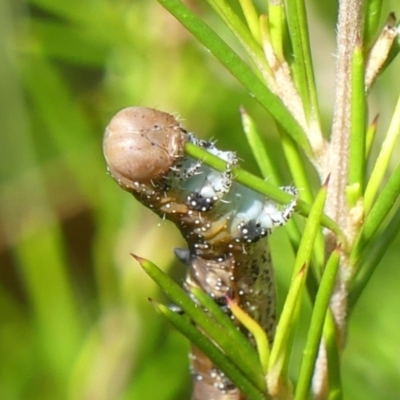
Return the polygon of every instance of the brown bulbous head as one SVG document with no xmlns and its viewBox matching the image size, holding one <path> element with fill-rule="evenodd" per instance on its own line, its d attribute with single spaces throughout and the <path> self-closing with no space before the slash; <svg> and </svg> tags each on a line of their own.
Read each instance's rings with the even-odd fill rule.
<svg viewBox="0 0 400 400">
<path fill-rule="evenodd" d="M 129 107 L 118 112 L 112 119 L 106 129 L 103 141 L 103 152 L 110 172 L 114 179 L 122 186 L 126 188 L 134 188 L 134 182 L 145 183 L 154 182 L 166 175 L 177 160 L 183 154 L 186 137 L 184 130 L 172 115 L 153 109 L 141 107 Z"/>
</svg>

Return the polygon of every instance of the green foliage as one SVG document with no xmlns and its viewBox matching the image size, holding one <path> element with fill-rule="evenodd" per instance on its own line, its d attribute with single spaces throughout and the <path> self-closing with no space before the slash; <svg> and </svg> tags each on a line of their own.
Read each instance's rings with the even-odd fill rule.
<svg viewBox="0 0 400 400">
<path fill-rule="evenodd" d="M 289 239 L 279 230 L 271 238 L 281 303 L 287 296 L 294 258 L 288 246 L 296 250 L 311 237 L 303 234 L 303 216 L 308 216 L 320 185 L 312 168 L 319 157 L 304 128 L 266 83 L 271 77 L 271 68 L 265 60 L 259 43 L 266 41 L 281 59 L 293 53 L 288 61 L 305 110 L 304 121 L 314 121 L 325 132 L 330 124 L 322 99 L 334 97 L 328 90 L 331 77 L 326 79 L 318 52 L 333 65 L 335 60 L 323 42 L 325 36 L 333 38 L 336 18 L 328 8 L 316 11 L 322 2 L 314 1 L 306 16 L 303 1 L 287 1 L 286 11 L 268 4 L 269 20 L 263 18 L 258 34 L 256 14 L 263 5 L 245 1 L 229 10 L 226 1 L 208 1 L 214 10 L 199 2 L 192 13 L 178 0 L 162 1 L 242 85 L 241 87 L 157 2 L 134 0 L 97 1 L 33 0 L 22 2 L 7 0 L 0 3 L 0 78 L 1 85 L 0 188 L 1 264 L 0 279 L 0 398 L 16 399 L 176 400 L 190 397 L 187 357 L 188 345 L 178 332 L 166 325 L 146 299 L 160 297 L 157 287 L 129 256 L 132 251 L 167 269 L 181 282 L 184 271 L 178 270 L 171 249 L 183 240 L 170 224 L 163 223 L 118 188 L 106 173 L 101 151 L 102 133 L 111 115 L 127 105 L 144 105 L 179 114 L 196 134 L 214 136 L 221 148 L 237 150 L 247 171 L 260 169 L 267 182 L 238 168 L 236 179 L 286 204 L 291 198 L 275 186 L 293 182 L 300 189 L 299 216 L 286 227 Z M 297 398 L 306 398 L 315 351 L 322 330 L 333 367 L 329 371 L 331 398 L 344 398 L 397 399 L 399 369 L 397 351 L 400 322 L 397 315 L 399 271 L 397 267 L 398 254 L 397 237 L 400 214 L 398 207 L 399 178 L 397 168 L 399 111 L 394 109 L 394 97 L 398 95 L 398 62 L 396 58 L 367 94 L 380 106 L 368 114 L 364 106 L 360 80 L 351 82 L 357 95 L 352 106 L 355 127 L 351 144 L 354 156 L 347 193 L 352 206 L 364 196 L 366 215 L 350 255 L 357 271 L 350 281 L 350 327 L 345 354 L 338 356 L 334 322 L 329 313 L 323 318 L 337 264 L 329 260 L 324 273 L 320 255 L 324 252 L 322 234 L 317 231 L 307 278 L 320 286 L 306 284 L 311 300 L 304 294 L 296 312 L 297 328 L 287 340 L 293 351 L 290 365 L 285 357 L 286 378 L 298 385 Z M 365 5 L 366 24 L 363 51 L 369 50 L 386 16 L 397 4 L 372 0 Z M 253 376 L 242 381 L 243 354 L 230 354 L 227 348 L 218 355 L 238 374 L 238 385 L 258 397 L 263 390 L 257 362 Z M 324 215 L 318 222 L 341 236 L 342 226 Z M 362 135 L 377 111 L 381 114 L 378 127 L 370 128 L 365 142 Z M 353 71 L 362 70 L 364 53 L 354 54 Z M 176 317 L 159 304 L 157 308 L 172 321 Z M 249 145 L 240 125 L 240 105 L 244 125 Z M 397 41 L 390 54 L 391 60 L 399 50 Z M 248 360 L 257 360 L 255 350 Z M 308 332 L 310 318 L 313 329 Z"/>
</svg>

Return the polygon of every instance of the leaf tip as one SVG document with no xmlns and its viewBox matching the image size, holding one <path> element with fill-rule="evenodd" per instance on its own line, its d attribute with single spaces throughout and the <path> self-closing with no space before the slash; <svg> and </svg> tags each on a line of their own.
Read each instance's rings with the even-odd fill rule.
<svg viewBox="0 0 400 400">
<path fill-rule="evenodd" d="M 323 187 L 326 188 L 329 186 L 329 185 L 331 174 L 329 173 L 326 178 L 323 184 Z"/>
<path fill-rule="evenodd" d="M 380 119 L 380 115 L 378 112 L 374 118 L 371 124 L 371 126 L 377 127 L 376 126 L 378 125 L 379 117 Z"/>
<path fill-rule="evenodd" d="M 298 275 L 302 275 L 306 272 L 307 266 L 307 265 L 305 262 L 300 269 L 299 268 Z"/>
<path fill-rule="evenodd" d="M 141 257 L 132 253 L 129 254 L 137 261 L 141 264 L 146 260 Z"/>
</svg>

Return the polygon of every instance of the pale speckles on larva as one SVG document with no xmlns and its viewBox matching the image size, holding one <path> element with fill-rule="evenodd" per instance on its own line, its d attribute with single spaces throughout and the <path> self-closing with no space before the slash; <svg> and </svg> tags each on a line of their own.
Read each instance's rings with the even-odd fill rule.
<svg viewBox="0 0 400 400">
<path fill-rule="evenodd" d="M 186 139 L 185 131 L 173 116 L 167 113 L 152 109 L 141 107 L 129 107 L 118 112 L 112 119 L 106 129 L 103 142 L 103 150 L 110 173 L 119 184 L 127 188 L 134 188 L 136 182 L 147 183 L 157 180 L 167 174 L 178 158 L 182 156 Z"/>
<path fill-rule="evenodd" d="M 233 181 L 231 168 L 238 162 L 235 153 L 218 150 L 214 143 L 198 139 L 192 133 L 187 133 L 171 115 L 159 111 L 136 107 L 120 111 L 109 124 L 104 141 L 104 151 L 110 171 L 121 187 L 130 192 L 141 202 L 156 212 L 163 218 L 172 220 L 179 228 L 186 240 L 189 248 L 176 252 L 178 258 L 188 266 L 188 273 L 184 285 L 189 292 L 194 287 L 200 288 L 210 295 L 223 310 L 227 313 L 226 296 L 236 299 L 241 307 L 253 317 L 266 331 L 272 341 L 276 317 L 272 266 L 266 238 L 276 226 L 283 225 L 295 210 L 297 191 L 293 188 L 283 188 L 295 196 L 294 200 L 283 208 L 271 200 Z M 207 393 L 198 397 L 217 400 L 240 399 L 239 390 L 203 355 L 194 347 L 191 359 L 195 382 L 193 399 L 197 399 L 197 393 Z M 227 162 L 224 172 L 217 171 L 205 164 L 183 153 L 185 140 L 200 147 Z"/>
</svg>

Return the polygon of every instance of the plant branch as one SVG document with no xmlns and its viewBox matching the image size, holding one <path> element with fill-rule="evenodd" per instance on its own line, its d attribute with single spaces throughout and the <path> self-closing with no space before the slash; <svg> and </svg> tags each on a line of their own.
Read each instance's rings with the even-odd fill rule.
<svg viewBox="0 0 400 400">
<path fill-rule="evenodd" d="M 340 0 L 339 5 L 339 10 L 337 30 L 337 51 L 335 103 L 329 156 L 326 161 L 325 174 L 331 173 L 325 212 L 337 222 L 351 243 L 355 235 L 354 228 L 351 222 L 346 196 L 346 188 L 348 181 L 351 123 L 351 98 L 352 76 L 352 62 L 356 44 L 361 43 L 362 33 L 362 0 Z M 338 349 L 342 348 L 346 319 L 348 290 L 347 283 L 351 276 L 351 268 L 345 253 L 341 258 L 338 280 L 331 301 L 331 306 L 334 319 L 338 329 Z M 321 399 L 327 398 L 327 364 L 325 351 L 320 351 L 318 358 L 313 384 L 314 398 Z M 328 254 L 335 248 L 337 240 L 334 234 L 327 232 L 326 237 Z"/>
<path fill-rule="evenodd" d="M 351 93 L 352 59 L 356 44 L 361 39 L 362 27 L 362 0 L 342 0 L 339 4 L 339 18 L 338 23 L 337 46 L 336 87 L 334 114 L 332 129 L 331 143 L 329 160 L 325 170 L 325 174 L 331 173 L 330 186 L 328 192 L 326 211 L 329 216 L 339 223 L 343 229 L 347 229 L 348 215 L 343 211 L 347 209 L 347 204 L 345 194 L 345 190 L 348 180 L 348 172 L 351 124 Z"/>
</svg>

